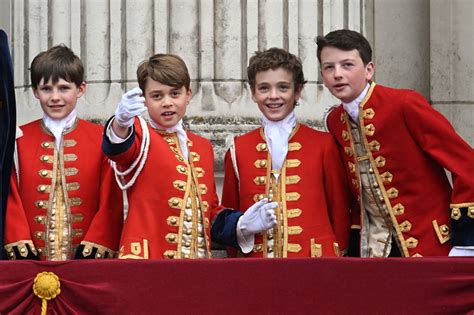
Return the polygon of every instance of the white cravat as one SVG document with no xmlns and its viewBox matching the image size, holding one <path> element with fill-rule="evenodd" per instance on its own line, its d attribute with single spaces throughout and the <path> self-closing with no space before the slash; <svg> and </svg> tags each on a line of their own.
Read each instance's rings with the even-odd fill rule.
<svg viewBox="0 0 474 315">
<path fill-rule="evenodd" d="M 59 150 L 64 130 L 68 129 L 72 127 L 75 121 L 77 116 L 77 111 L 75 107 L 69 115 L 64 118 L 57 120 L 52 118 L 45 114 L 43 116 L 43 122 L 50 132 L 54 135 L 55 139 L 55 146 L 57 150 Z"/>
<path fill-rule="evenodd" d="M 264 131 L 267 142 L 272 160 L 272 170 L 280 170 L 282 167 L 288 151 L 288 143 L 289 137 L 292 131 L 296 124 L 296 118 L 293 110 L 291 113 L 286 116 L 283 120 L 277 121 L 269 121 L 266 117 L 262 117 L 262 124 L 264 128 Z"/>
<path fill-rule="evenodd" d="M 150 122 L 151 126 L 156 129 L 165 131 L 168 133 L 175 133 L 176 131 L 179 141 L 181 150 L 185 159 L 188 160 L 189 156 L 188 148 L 187 143 L 188 139 L 187 134 L 182 125 L 182 119 L 174 126 L 169 128 L 165 128 L 158 124 L 154 121 L 151 118 Z"/>
<path fill-rule="evenodd" d="M 370 85 L 368 82 L 366 86 L 360 95 L 350 103 L 343 103 L 343 107 L 345 110 L 353 120 L 354 122 L 358 123 L 359 107 L 359 106 L 366 96 L 368 92 Z"/>
</svg>

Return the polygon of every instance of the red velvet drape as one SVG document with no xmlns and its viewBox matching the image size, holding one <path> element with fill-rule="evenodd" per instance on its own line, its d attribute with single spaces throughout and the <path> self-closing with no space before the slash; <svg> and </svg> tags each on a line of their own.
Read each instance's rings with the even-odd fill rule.
<svg viewBox="0 0 474 315">
<path fill-rule="evenodd" d="M 93 261 L 41 262 L 24 261 L 20 262 L 0 261 L 0 314 L 41 314 L 41 301 L 33 294 L 32 285 L 37 273 L 45 271 L 53 272 L 59 277 L 61 284 L 61 295 L 48 302 L 48 314 L 256 314 L 474 314 L 474 258 L 429 258 L 381 259 L 322 258 L 318 259 L 223 259 L 191 261 L 129 261 L 115 260 Z"/>
</svg>

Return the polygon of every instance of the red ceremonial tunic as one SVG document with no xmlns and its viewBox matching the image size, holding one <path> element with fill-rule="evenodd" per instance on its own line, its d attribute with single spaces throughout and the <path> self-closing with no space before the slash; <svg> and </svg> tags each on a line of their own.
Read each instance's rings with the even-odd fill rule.
<svg viewBox="0 0 474 315">
<path fill-rule="evenodd" d="M 101 151 L 102 127 L 78 118 L 72 127 L 63 133 L 60 151 L 56 150 L 54 137 L 47 129 L 41 120 L 37 120 L 21 127 L 24 135 L 17 140 L 19 163 L 19 179 L 13 171 L 11 179 L 11 189 L 8 200 L 5 229 L 5 247 L 10 258 L 16 258 L 11 247 L 18 246 L 21 254 L 25 253 L 25 244 L 34 245 L 42 260 L 57 260 L 73 258 L 77 246 L 82 242 L 86 255 L 94 247 L 98 249 L 96 257 L 102 257 L 107 253 L 109 257 L 113 257 L 117 250 L 123 219 L 123 210 L 122 193 L 115 181 L 114 174 L 107 158 Z"/>
<path fill-rule="evenodd" d="M 348 193 L 343 168 L 335 142 L 330 134 L 314 130 L 303 124 L 297 124 L 290 136 L 287 156 L 281 171 L 279 193 L 280 204 L 277 217 L 280 237 L 275 236 L 274 249 L 268 247 L 271 236 L 267 233 L 256 235 L 254 249 L 249 255 L 255 257 L 268 257 L 270 251 L 279 251 L 274 257 L 304 257 L 337 256 L 347 247 L 349 228 L 349 216 Z M 222 205 L 226 207 L 245 211 L 258 200 L 269 196 L 271 177 L 271 158 L 262 127 L 234 139 L 235 157 L 233 162 L 231 150 L 226 153 L 225 162 L 225 172 Z M 272 196 L 272 200 L 277 200 L 277 196 Z M 235 166 L 238 170 L 237 176 Z"/>
<path fill-rule="evenodd" d="M 445 118 L 428 104 L 424 98 L 414 91 L 393 89 L 372 83 L 367 95 L 360 105 L 359 114 L 359 123 L 361 127 L 361 138 L 367 152 L 371 167 L 370 171 L 374 173 L 382 195 L 381 200 L 386 206 L 401 248 L 402 256 L 447 256 L 451 248 L 450 237 L 450 206 L 452 219 L 457 220 L 461 217 L 460 208 L 465 207 L 469 209 L 468 215 L 474 219 L 474 153 L 472 148 L 459 137 Z M 344 157 L 347 174 L 354 195 L 360 202 L 360 178 L 348 116 L 341 104 L 328 113 L 327 122 L 329 131 L 336 137 Z M 446 176 L 444 168 L 452 172 L 453 189 Z M 358 215 L 355 224 L 364 224 Z"/>
<path fill-rule="evenodd" d="M 120 246 L 119 258 L 140 258 L 159 259 L 193 258 L 204 257 L 197 252 L 204 252 L 206 257 L 210 257 L 210 221 L 219 208 L 214 179 L 214 162 L 212 145 L 208 140 L 192 133 L 187 131 L 189 155 L 189 162 L 184 159 L 181 152 L 177 135 L 157 131 L 148 126 L 150 140 L 149 149 L 145 164 L 134 184 L 127 190 L 129 207 L 128 214 L 124 226 Z M 143 131 L 137 118 L 135 124 L 134 142 L 124 152 L 110 156 L 122 169 L 126 169 L 138 157 L 143 139 Z M 186 214 L 186 208 L 193 211 L 192 215 Z M 127 181 L 131 179 L 131 174 L 125 177 Z M 204 240 L 199 244 L 197 243 L 201 236 Z"/>
</svg>

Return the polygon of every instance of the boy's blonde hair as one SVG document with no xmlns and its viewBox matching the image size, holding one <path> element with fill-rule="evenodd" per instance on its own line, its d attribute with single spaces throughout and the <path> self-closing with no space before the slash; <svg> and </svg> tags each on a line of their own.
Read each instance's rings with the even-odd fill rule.
<svg viewBox="0 0 474 315">
<path fill-rule="evenodd" d="M 137 79 L 140 88 L 144 93 L 148 77 L 165 85 L 172 86 L 176 88 L 180 88 L 184 86 L 186 90 L 190 90 L 190 76 L 186 65 L 182 58 L 173 54 L 156 54 L 144 61 L 138 66 L 137 73 Z"/>
</svg>

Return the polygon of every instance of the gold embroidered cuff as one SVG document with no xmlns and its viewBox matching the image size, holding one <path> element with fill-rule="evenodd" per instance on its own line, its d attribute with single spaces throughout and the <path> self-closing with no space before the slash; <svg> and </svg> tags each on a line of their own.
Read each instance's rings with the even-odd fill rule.
<svg viewBox="0 0 474 315">
<path fill-rule="evenodd" d="M 83 251 L 82 249 L 82 254 L 85 258 L 91 255 L 94 248 L 98 249 L 97 250 L 95 254 L 95 258 L 98 259 L 104 258 L 106 255 L 108 258 L 112 258 L 116 257 L 116 252 L 109 248 L 103 246 L 99 244 L 86 241 L 83 241 L 79 244 L 84 245 Z"/>
<path fill-rule="evenodd" d="M 30 240 L 21 240 L 16 242 L 7 244 L 4 247 L 6 251 L 8 259 L 10 260 L 14 260 L 17 258 L 15 253 L 14 248 L 17 247 L 21 257 L 26 258 L 28 255 L 29 250 L 28 249 L 27 245 L 28 245 L 31 252 L 35 255 L 37 255 L 37 251 L 32 241 Z"/>
</svg>

